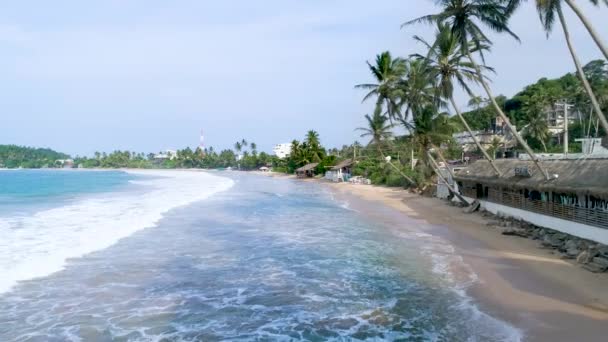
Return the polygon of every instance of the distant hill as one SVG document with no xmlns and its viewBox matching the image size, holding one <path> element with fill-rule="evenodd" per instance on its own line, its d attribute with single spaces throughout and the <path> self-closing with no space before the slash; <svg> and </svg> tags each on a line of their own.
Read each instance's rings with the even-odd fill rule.
<svg viewBox="0 0 608 342">
<path fill-rule="evenodd" d="M 48 148 L 36 148 L 13 145 L 0 145 L 0 167 L 13 168 L 23 167 L 24 168 L 30 168 L 53 167 L 57 160 L 71 158 L 67 154 L 58 152 Z"/>
</svg>

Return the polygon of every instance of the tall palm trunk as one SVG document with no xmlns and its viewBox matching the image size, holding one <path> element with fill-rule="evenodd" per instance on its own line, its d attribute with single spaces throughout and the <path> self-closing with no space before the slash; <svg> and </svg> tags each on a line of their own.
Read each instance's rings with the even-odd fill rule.
<svg viewBox="0 0 608 342">
<path fill-rule="evenodd" d="M 578 6 L 573 0 L 565 0 L 565 1 L 575 13 L 579 18 L 588 31 L 592 38 L 598 46 L 607 60 L 608 60 L 608 48 L 602 40 L 601 38 L 586 16 L 584 15 L 582 11 Z"/>
<path fill-rule="evenodd" d="M 509 119 L 499 106 L 484 78 L 480 68 L 472 56 L 468 46 L 465 46 L 465 50 L 468 57 L 470 61 L 473 65 L 475 69 L 480 82 L 485 91 L 489 98 L 493 106 L 499 115 L 506 124 L 509 129 L 516 138 L 519 144 L 524 147 L 527 153 L 544 176 L 546 180 L 550 179 L 549 175 L 545 168 L 542 166 L 541 162 L 529 146 L 512 125 Z"/>
<path fill-rule="evenodd" d="M 383 100 L 384 102 L 383 95 L 382 97 L 379 93 L 378 96 L 374 112 L 374 115 L 380 115 L 382 112 Z"/>
<path fill-rule="evenodd" d="M 584 88 L 591 100 L 593 108 L 599 119 L 606 133 L 608 133 L 608 122 L 601 109 L 598 101 L 592 90 L 592 89 L 584 73 L 582 66 L 573 46 L 571 40 L 567 24 L 564 17 L 562 10 L 558 9 L 558 13 L 560 21 L 568 47 L 577 70 L 578 75 L 582 83 Z"/>
<path fill-rule="evenodd" d="M 431 162 L 430 165 L 431 167 L 438 177 L 448 188 L 465 206 L 469 206 L 470 204 L 463 196 L 458 193 L 454 187 L 452 187 L 442 174 L 441 174 L 439 166 L 434 159 L 429 151 L 427 151 L 427 156 Z"/>
<path fill-rule="evenodd" d="M 455 110 L 457 115 L 465 127 L 467 131 L 471 137 L 474 141 L 479 150 L 483 153 L 484 156 L 488 161 L 498 176 L 498 177 L 503 176 L 494 163 L 493 159 L 489 156 L 487 152 L 481 145 L 477 138 L 473 133 L 470 127 L 463 116 L 454 100 L 453 96 L 451 96 L 450 101 Z"/>
</svg>

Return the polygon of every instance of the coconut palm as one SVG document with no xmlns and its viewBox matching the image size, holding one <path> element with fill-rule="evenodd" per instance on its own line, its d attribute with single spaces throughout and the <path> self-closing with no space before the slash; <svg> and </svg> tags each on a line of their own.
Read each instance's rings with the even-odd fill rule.
<svg viewBox="0 0 608 342">
<path fill-rule="evenodd" d="M 392 129 L 393 125 L 391 125 L 387 116 L 375 112 L 372 118 L 369 114 L 365 115 L 367 123 L 367 127 L 360 127 L 356 129 L 363 132 L 359 137 L 369 137 L 370 139 L 368 146 L 374 145 L 377 149 L 380 155 L 384 158 L 384 155 L 382 151 L 382 147 L 385 141 L 392 137 Z"/>
<path fill-rule="evenodd" d="M 257 154 L 257 144 L 253 142 L 251 142 L 250 145 L 252 152 L 252 153 L 255 157 Z"/>
<path fill-rule="evenodd" d="M 550 34 L 553 29 L 554 24 L 557 17 L 561 25 L 567 45 L 576 68 L 579 77 L 587 94 L 591 101 L 592 106 L 602 125 L 605 131 L 608 132 L 608 121 L 602 110 L 599 102 L 592 89 L 586 76 L 579 58 L 575 50 L 570 37 L 569 29 L 562 10 L 562 0 L 535 0 L 538 13 L 541 21 L 547 34 Z M 590 27 L 588 21 L 582 14 L 576 5 L 572 0 L 564 0 L 574 9 L 577 14 L 580 13 L 579 17 L 588 28 Z M 509 11 L 512 12 L 524 1 L 522 0 L 509 0 Z M 594 4 L 598 5 L 598 0 L 591 0 Z M 599 47 L 604 46 L 597 39 Z M 601 0 L 607 3 L 608 5 L 608 0 Z M 595 40 L 596 35 L 592 33 Z M 605 57 L 608 59 L 608 52 Z M 591 29 L 590 33 L 595 31 Z"/>
<path fill-rule="evenodd" d="M 479 0 L 437 0 L 438 5 L 442 7 L 441 13 L 428 15 L 406 22 L 403 26 L 419 23 L 433 24 L 440 23 L 445 23 L 458 38 L 460 47 L 471 63 L 477 73 L 477 77 L 496 111 L 516 138 L 519 144 L 524 148 L 546 179 L 549 179 L 549 175 L 536 155 L 516 130 L 497 102 L 487 82 L 483 76 L 481 68 L 472 55 L 471 44 L 476 47 L 483 60 L 483 49 L 479 49 L 482 45 L 492 43 L 479 25 L 483 24 L 493 31 L 500 33 L 506 33 L 518 40 L 520 40 L 507 26 L 510 13 L 509 8 L 504 4 L 504 0 L 499 1 Z"/>
<path fill-rule="evenodd" d="M 478 148 L 491 165 L 495 172 L 500 177 L 501 173 L 494 163 L 493 159 L 482 146 L 476 136 L 472 131 L 468 123 L 463 116 L 455 101 L 453 96 L 454 90 L 454 83 L 458 84 L 472 99 L 474 96 L 467 82 L 478 82 L 477 74 L 472 63 L 464 60 L 465 58 L 459 45 L 459 39 L 451 30 L 448 26 L 442 23 L 438 23 L 438 30 L 436 34 L 435 42 L 431 45 L 422 38 L 415 36 L 416 40 L 422 43 L 428 48 L 428 52 L 426 56 L 416 55 L 426 63 L 428 68 L 437 87 L 438 96 L 447 100 L 450 102 L 460 120 Z M 476 51 L 478 47 L 472 46 L 471 50 Z M 487 48 L 480 44 L 480 48 Z"/>
<path fill-rule="evenodd" d="M 387 110 L 390 113 L 392 106 L 390 102 L 393 95 L 393 90 L 396 84 L 404 74 L 405 70 L 405 64 L 403 59 L 399 58 L 393 59 L 390 52 L 386 51 L 376 56 L 375 64 L 373 65 L 367 62 L 370 71 L 374 77 L 377 83 L 373 84 L 360 84 L 355 86 L 354 88 L 370 90 L 363 98 L 364 102 L 373 97 L 376 97 L 376 103 L 375 112 L 382 113 L 383 102 L 386 102 Z"/>
<path fill-rule="evenodd" d="M 411 58 L 405 61 L 405 73 L 403 79 L 400 80 L 393 91 L 393 101 L 396 97 L 397 101 L 391 103 L 393 110 L 389 112 L 389 118 L 398 122 L 406 129 L 411 132 L 414 129 L 413 124 L 415 117 L 429 105 L 440 106 L 444 104 L 437 103 L 434 86 L 425 62 L 415 58 Z"/>
<path fill-rule="evenodd" d="M 547 147 L 545 142 L 548 140 L 549 136 L 548 124 L 546 118 L 545 112 L 536 106 L 530 106 L 526 112 L 529 119 L 528 124 L 524 127 L 523 131 L 527 137 L 533 138 L 539 141 L 542 145 L 545 152 L 547 152 Z"/>
<path fill-rule="evenodd" d="M 316 162 L 320 162 L 323 158 L 323 152 L 320 145 L 319 134 L 313 130 L 308 131 L 306 136 L 305 143 L 307 147 L 307 151 L 310 155 L 312 161 Z"/>
<path fill-rule="evenodd" d="M 240 141 L 239 143 L 238 140 L 234 145 L 235 149 L 238 155 L 242 150 L 243 146 Z"/>
</svg>

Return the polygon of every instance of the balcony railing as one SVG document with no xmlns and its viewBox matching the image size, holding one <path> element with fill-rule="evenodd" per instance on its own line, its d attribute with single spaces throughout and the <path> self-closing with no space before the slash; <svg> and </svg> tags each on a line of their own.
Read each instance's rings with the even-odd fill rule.
<svg viewBox="0 0 608 342">
<path fill-rule="evenodd" d="M 608 212 L 600 209 L 593 209 L 550 202 L 535 200 L 530 200 L 519 194 L 491 189 L 488 192 L 488 196 L 487 200 L 491 202 L 529 211 L 574 222 L 580 223 L 592 226 L 608 229 Z"/>
</svg>

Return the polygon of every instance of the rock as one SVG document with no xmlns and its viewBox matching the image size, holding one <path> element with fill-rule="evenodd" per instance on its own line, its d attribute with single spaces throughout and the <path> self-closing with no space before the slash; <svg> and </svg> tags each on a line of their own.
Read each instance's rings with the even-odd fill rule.
<svg viewBox="0 0 608 342">
<path fill-rule="evenodd" d="M 600 257 L 594 257 L 592 260 L 592 262 L 604 268 L 604 269 L 608 269 L 608 258 Z"/>
<path fill-rule="evenodd" d="M 602 245 L 597 248 L 598 255 L 599 254 L 603 257 L 608 258 L 608 246 L 607 246 Z"/>
<path fill-rule="evenodd" d="M 545 247 L 551 247 L 552 245 L 551 236 L 549 235 L 543 235 L 541 241 L 541 245 Z"/>
<path fill-rule="evenodd" d="M 575 248 L 569 248 L 571 249 L 566 249 L 566 253 L 565 253 L 570 259 L 577 258 L 577 256 L 581 253 L 579 249 Z"/>
<path fill-rule="evenodd" d="M 501 234 L 503 235 L 512 236 L 517 236 L 527 238 L 528 236 L 527 232 L 523 229 L 510 227 L 503 230 L 502 230 Z"/>
<path fill-rule="evenodd" d="M 576 260 L 578 263 L 585 264 L 589 263 L 591 260 L 589 253 L 589 251 L 585 250 L 586 251 L 582 251 L 576 258 Z"/>
<path fill-rule="evenodd" d="M 554 239 L 561 240 L 565 240 L 568 236 L 567 234 L 563 233 L 557 233 L 553 235 Z"/>
<path fill-rule="evenodd" d="M 583 265 L 583 268 L 588 270 L 594 273 L 600 273 L 605 271 L 605 269 L 601 267 L 601 266 L 597 264 L 592 262 L 593 263 L 590 263 Z"/>
</svg>

